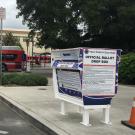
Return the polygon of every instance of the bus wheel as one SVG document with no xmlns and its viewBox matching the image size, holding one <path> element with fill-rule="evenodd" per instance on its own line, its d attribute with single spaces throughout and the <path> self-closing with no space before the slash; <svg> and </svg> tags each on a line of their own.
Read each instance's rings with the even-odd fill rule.
<svg viewBox="0 0 135 135">
<path fill-rule="evenodd" d="M 7 71 L 6 65 L 4 64 L 2 64 L 2 70 L 3 72 Z"/>
</svg>

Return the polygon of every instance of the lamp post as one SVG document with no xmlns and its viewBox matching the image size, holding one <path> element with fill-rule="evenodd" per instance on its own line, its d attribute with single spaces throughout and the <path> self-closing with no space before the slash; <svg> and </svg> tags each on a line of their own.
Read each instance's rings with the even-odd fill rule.
<svg viewBox="0 0 135 135">
<path fill-rule="evenodd" d="M 28 34 L 28 37 L 30 41 L 32 44 L 31 57 L 32 55 L 32 69 L 33 67 L 33 56 L 34 44 L 35 33 L 36 32 L 32 31 Z"/>
<path fill-rule="evenodd" d="M 29 53 L 29 45 L 30 41 L 28 37 L 25 41 L 26 41 L 27 51 L 27 56 L 26 67 L 26 71 L 29 72 L 30 72 L 30 56 L 28 55 Z"/>
<path fill-rule="evenodd" d="M 29 53 L 28 54 L 29 48 L 29 39 L 26 39 L 27 52 L 27 57 Z"/>
<path fill-rule="evenodd" d="M 0 7 L 0 85 L 2 85 L 2 44 L 3 36 L 2 38 L 3 30 L 3 21 L 6 17 L 6 9 L 2 7 Z"/>
<path fill-rule="evenodd" d="M 33 67 L 33 56 L 34 44 L 34 38 L 32 36 L 32 69 Z"/>
</svg>

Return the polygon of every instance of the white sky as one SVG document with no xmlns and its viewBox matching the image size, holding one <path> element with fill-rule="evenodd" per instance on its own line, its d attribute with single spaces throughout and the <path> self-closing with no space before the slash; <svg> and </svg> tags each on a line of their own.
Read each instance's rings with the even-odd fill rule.
<svg viewBox="0 0 135 135">
<path fill-rule="evenodd" d="M 16 0 L 0 0 L 0 7 L 6 8 L 6 20 L 3 21 L 3 27 L 7 29 L 8 28 L 22 29 L 26 29 L 27 27 L 23 25 L 22 24 L 22 18 L 16 18 L 17 13 L 16 4 Z"/>
</svg>

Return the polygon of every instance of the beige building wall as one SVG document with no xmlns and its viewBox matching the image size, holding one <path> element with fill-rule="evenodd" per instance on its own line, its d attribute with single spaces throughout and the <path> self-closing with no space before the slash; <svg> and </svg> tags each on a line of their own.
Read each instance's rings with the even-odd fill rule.
<svg viewBox="0 0 135 135">
<path fill-rule="evenodd" d="M 27 50 L 26 39 L 27 38 L 30 31 L 30 30 L 16 29 L 4 29 L 3 31 L 3 35 L 4 35 L 9 32 L 11 32 L 13 35 L 14 36 L 18 39 L 20 43 L 26 54 L 27 54 Z M 33 51 L 34 53 L 38 53 L 51 52 L 51 49 L 49 48 L 47 49 L 43 48 L 39 48 L 35 46 L 33 46 Z M 32 44 L 30 41 L 28 48 L 28 55 L 32 56 Z M 36 43 L 36 38 L 34 40 Z"/>
</svg>

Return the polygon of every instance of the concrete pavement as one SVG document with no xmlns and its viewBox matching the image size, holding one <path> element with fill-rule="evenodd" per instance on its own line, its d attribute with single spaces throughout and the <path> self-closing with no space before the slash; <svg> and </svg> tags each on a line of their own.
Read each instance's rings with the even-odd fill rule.
<svg viewBox="0 0 135 135">
<path fill-rule="evenodd" d="M 52 86 L 48 86 L 44 87 L 0 87 L 0 95 L 13 104 L 33 117 L 57 133 L 61 135 L 122 135 L 135 135 L 135 131 L 129 128 L 122 125 L 121 124 L 121 120 L 125 120 L 129 119 L 131 107 L 132 107 L 132 99 L 135 95 L 135 87 L 121 86 L 120 85 L 118 93 L 112 101 L 111 116 L 112 126 L 109 126 L 101 123 L 100 121 L 102 118 L 102 110 L 91 110 L 90 113 L 90 118 L 92 125 L 91 127 L 86 127 L 80 124 L 82 118 L 81 114 L 77 112 L 78 108 L 76 106 L 69 104 L 67 109 L 68 111 L 68 115 L 64 116 L 63 116 L 59 113 L 60 109 L 60 101 L 54 98 L 54 94 L 52 88 Z"/>
</svg>

